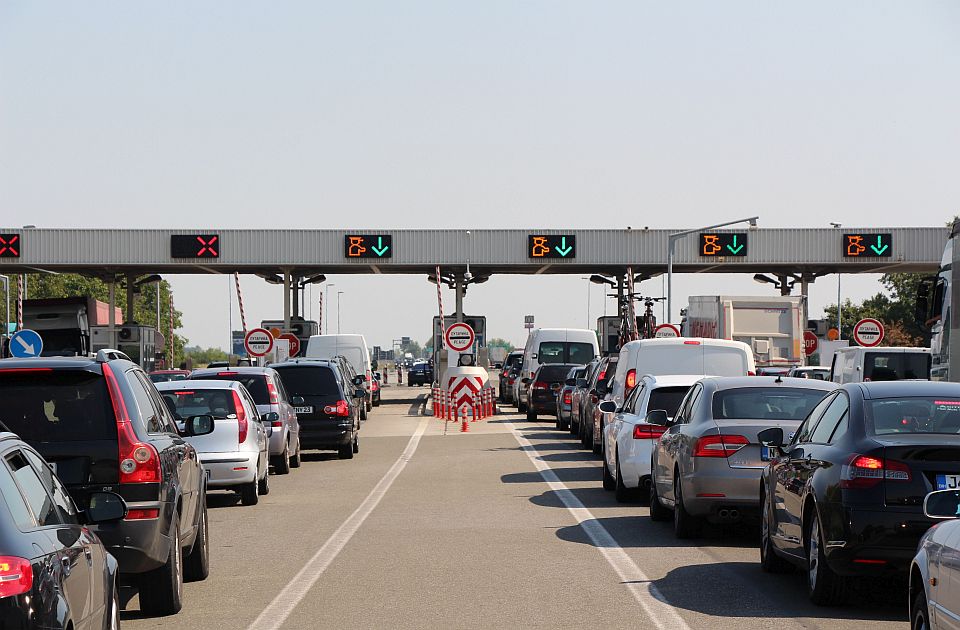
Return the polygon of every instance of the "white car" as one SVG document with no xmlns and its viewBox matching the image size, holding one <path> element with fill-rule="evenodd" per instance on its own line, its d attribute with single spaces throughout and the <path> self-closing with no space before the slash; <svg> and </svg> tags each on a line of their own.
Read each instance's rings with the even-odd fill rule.
<svg viewBox="0 0 960 630">
<path fill-rule="evenodd" d="M 934 525 L 921 539 L 910 570 L 909 594 L 911 628 L 922 628 L 926 630 L 960 629 L 960 517 L 960 490 L 940 490 L 928 494 L 924 502 L 924 512 L 927 517 L 938 519 L 948 519 Z"/>
<path fill-rule="evenodd" d="M 603 475 L 603 489 L 615 491 L 617 500 L 623 502 L 647 496 L 651 477 L 651 460 L 653 448 L 666 427 L 645 422 L 649 412 L 658 410 L 665 411 L 668 418 L 672 418 L 690 387 L 702 379 L 704 375 L 677 375 L 659 376 L 645 375 L 638 380 L 621 407 L 617 408 L 616 402 L 611 399 L 600 404 L 601 411 L 614 412 L 613 421 L 604 426 L 603 445 L 604 460 Z"/>
</svg>

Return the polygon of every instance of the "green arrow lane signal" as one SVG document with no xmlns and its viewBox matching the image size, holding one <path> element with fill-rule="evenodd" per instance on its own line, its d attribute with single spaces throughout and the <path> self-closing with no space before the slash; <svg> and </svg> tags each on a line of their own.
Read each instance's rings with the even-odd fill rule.
<svg viewBox="0 0 960 630">
<path fill-rule="evenodd" d="M 383 244 L 383 237 L 378 235 L 377 242 L 377 246 L 371 248 L 378 257 L 382 257 L 389 249 L 389 245 L 385 246 Z"/>
<path fill-rule="evenodd" d="M 732 245 L 726 245 L 727 249 L 733 254 L 737 254 L 742 250 L 744 246 L 742 243 L 738 245 L 737 242 L 738 238 L 735 233 L 733 236 L 733 241 Z"/>
<path fill-rule="evenodd" d="M 890 246 L 882 243 L 882 235 L 878 234 L 876 241 L 876 245 L 871 245 L 870 248 L 879 256 L 883 254 Z"/>
<path fill-rule="evenodd" d="M 567 256 L 572 250 L 572 246 L 567 246 L 566 237 L 562 237 L 561 245 L 554 248 L 559 254 L 563 257 Z"/>
</svg>

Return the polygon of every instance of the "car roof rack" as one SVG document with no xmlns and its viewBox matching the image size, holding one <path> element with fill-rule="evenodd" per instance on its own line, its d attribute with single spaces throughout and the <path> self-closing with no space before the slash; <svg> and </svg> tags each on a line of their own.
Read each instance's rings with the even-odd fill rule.
<svg viewBox="0 0 960 630">
<path fill-rule="evenodd" d="M 116 349 L 102 349 L 97 352 L 95 359 L 98 363 L 102 363 L 114 360 L 121 360 L 132 361 L 128 355 Z"/>
</svg>

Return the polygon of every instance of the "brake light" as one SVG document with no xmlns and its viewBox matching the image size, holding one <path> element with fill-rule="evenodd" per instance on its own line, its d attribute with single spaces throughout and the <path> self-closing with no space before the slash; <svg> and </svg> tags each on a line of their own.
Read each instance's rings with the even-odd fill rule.
<svg viewBox="0 0 960 630">
<path fill-rule="evenodd" d="M 904 463 L 893 460 L 883 460 L 873 457 L 861 455 L 854 455 L 848 464 L 842 467 L 841 474 L 840 487 L 846 489 L 862 489 L 876 486 L 883 479 L 894 481 L 911 481 L 911 475 L 909 467 Z"/>
<path fill-rule="evenodd" d="M 239 444 L 243 444 L 246 440 L 248 433 L 249 425 L 246 412 L 239 395 L 237 391 L 232 390 L 233 399 L 238 423 L 238 440 Z"/>
<path fill-rule="evenodd" d="M 563 404 L 572 404 L 572 397 L 571 392 L 568 390 L 564 392 L 563 399 Z"/>
<path fill-rule="evenodd" d="M 606 368 L 605 368 L 599 373 L 598 377 L 598 381 L 603 381 L 606 377 Z"/>
<path fill-rule="evenodd" d="M 626 389 L 633 389 L 636 384 L 636 369 L 630 369 L 626 376 Z"/>
<path fill-rule="evenodd" d="M 278 404 L 279 402 L 278 392 L 275 384 L 272 378 L 266 377 L 266 382 L 269 398 L 270 404 Z"/>
<path fill-rule="evenodd" d="M 375 380 L 371 382 L 371 390 L 375 392 L 379 390 L 379 386 L 378 382 Z"/>
<path fill-rule="evenodd" d="M 223 372 L 218 372 L 217 375 L 220 376 L 236 376 L 240 373 L 233 371 L 225 371 Z"/>
<path fill-rule="evenodd" d="M 754 371 L 747 371 L 747 376 L 756 376 L 756 372 Z"/>
<path fill-rule="evenodd" d="M 660 438 L 667 428 L 659 425 L 645 424 L 638 424 L 634 426 L 633 435 L 633 439 L 651 439 L 655 440 Z"/>
<path fill-rule="evenodd" d="M 124 520 L 142 520 L 155 519 L 159 518 L 159 509 L 130 509 Z"/>
<path fill-rule="evenodd" d="M 32 565 L 28 559 L 12 556 L 0 556 L 0 598 L 20 595 L 30 592 L 32 588 L 33 578 Z"/>
<path fill-rule="evenodd" d="M 324 407 L 324 412 L 329 415 L 345 417 L 350 416 L 350 411 L 346 400 L 338 400 L 335 405 L 328 405 Z"/>
<path fill-rule="evenodd" d="M 728 457 L 734 454 L 742 448 L 748 445 L 749 441 L 746 437 L 738 435 L 710 435 L 699 438 L 695 445 L 693 457 Z"/>
<path fill-rule="evenodd" d="M 701 345 L 701 341 L 689 340 L 685 340 L 687 341 L 683 341 L 684 345 Z"/>
<path fill-rule="evenodd" d="M 175 391 L 174 394 L 178 396 L 192 395 L 196 393 L 193 391 Z"/>
<path fill-rule="evenodd" d="M 47 372 L 51 372 L 54 370 L 51 368 L 15 368 L 11 369 L 6 369 L 0 370 L 0 374 L 11 374 L 26 373 Z"/>
</svg>

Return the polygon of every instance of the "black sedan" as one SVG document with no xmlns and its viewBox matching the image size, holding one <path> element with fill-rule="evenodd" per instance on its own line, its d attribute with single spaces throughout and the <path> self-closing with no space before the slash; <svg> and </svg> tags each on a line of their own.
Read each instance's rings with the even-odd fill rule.
<svg viewBox="0 0 960 630">
<path fill-rule="evenodd" d="M 569 372 L 573 369 L 582 366 L 571 364 L 543 364 L 536 371 L 532 379 L 526 378 L 522 380 L 523 385 L 528 388 L 528 403 L 526 413 L 527 421 L 535 421 L 538 414 L 554 415 L 557 411 L 557 397 L 559 391 L 563 386 Z"/>
<path fill-rule="evenodd" d="M 94 492 L 90 494 L 87 508 L 83 513 L 77 510 L 67 491 L 38 453 L 11 433 L 0 433 L 0 627 L 10 628 L 119 628 L 119 602 L 116 582 L 118 563 L 86 524 L 121 520 L 128 514 L 123 498 L 114 493 Z"/>
<path fill-rule="evenodd" d="M 960 486 L 960 384 L 937 382 L 902 381 L 845 384 L 817 405 L 785 446 L 781 429 L 770 429 L 759 434 L 771 460 L 762 477 L 760 492 L 762 511 L 761 567 L 768 572 L 788 570 L 795 565 L 807 571 L 809 596 L 815 604 L 830 605 L 843 602 L 853 576 L 891 576 L 905 578 L 919 541 L 934 521 L 923 514 L 923 498 L 932 491 Z"/>
</svg>

